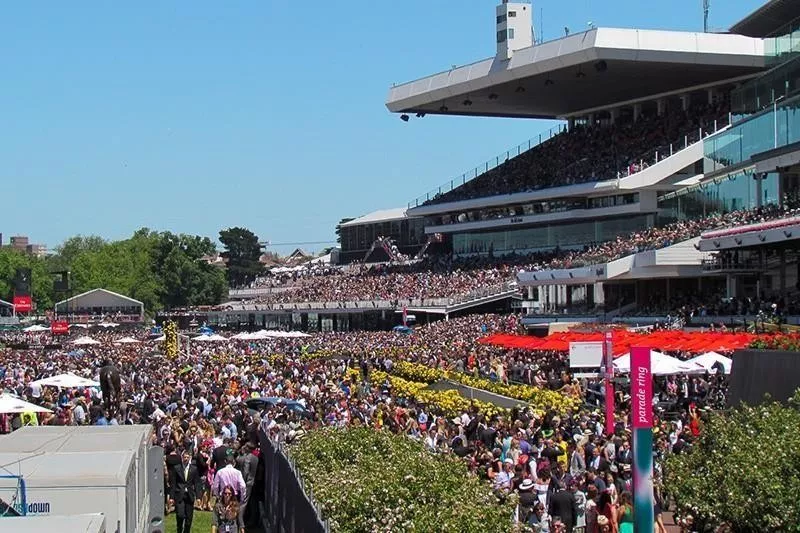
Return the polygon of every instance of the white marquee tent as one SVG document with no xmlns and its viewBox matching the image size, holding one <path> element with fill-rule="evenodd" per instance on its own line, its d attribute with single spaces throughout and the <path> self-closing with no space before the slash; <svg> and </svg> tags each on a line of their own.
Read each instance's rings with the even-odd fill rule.
<svg viewBox="0 0 800 533">
<path fill-rule="evenodd" d="M 137 343 L 141 342 L 134 338 L 130 337 L 124 337 L 114 341 L 114 344 L 131 344 Z"/>
<path fill-rule="evenodd" d="M 681 361 L 678 359 L 655 351 L 651 351 L 651 370 L 653 375 L 669 375 L 690 373 L 698 371 L 700 368 L 696 365 Z M 615 370 L 621 373 L 630 373 L 630 353 L 618 357 L 613 362 Z"/>
<path fill-rule="evenodd" d="M 95 340 L 88 336 L 83 336 L 71 342 L 75 345 L 97 345 L 101 344 L 100 341 Z"/>
<path fill-rule="evenodd" d="M 50 386 L 67 388 L 90 387 L 99 387 L 100 383 L 96 381 L 79 376 L 73 373 L 67 373 L 45 378 L 33 382 L 31 383 L 43 386 Z"/>
<path fill-rule="evenodd" d="M 725 374 L 730 374 L 732 366 L 732 359 L 712 351 L 695 357 L 685 362 L 697 365 L 709 372 L 715 372 L 714 365 L 718 363 L 722 364 L 723 368 Z"/>
<path fill-rule="evenodd" d="M 43 407 L 27 402 L 9 394 L 0 394 L 0 413 L 7 414 L 15 413 L 38 412 L 42 412 L 51 413 L 52 411 Z"/>
</svg>

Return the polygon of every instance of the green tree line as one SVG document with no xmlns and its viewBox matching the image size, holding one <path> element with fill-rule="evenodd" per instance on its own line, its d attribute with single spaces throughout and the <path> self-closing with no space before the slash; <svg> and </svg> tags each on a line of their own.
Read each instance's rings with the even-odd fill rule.
<svg viewBox="0 0 800 533">
<path fill-rule="evenodd" d="M 31 295 L 39 310 L 51 309 L 56 301 L 97 288 L 104 288 L 142 301 L 149 313 L 171 308 L 200 305 L 214 305 L 220 303 L 227 293 L 228 283 L 243 284 L 250 281 L 262 271 L 258 258 L 260 254 L 257 236 L 248 230 L 241 228 L 232 228 L 219 232 L 225 250 L 223 254 L 229 265 L 235 265 L 230 271 L 211 265 L 202 260 L 203 256 L 216 254 L 215 244 L 208 237 L 153 231 L 143 227 L 126 240 L 109 241 L 96 236 L 76 236 L 69 239 L 55 249 L 55 253 L 43 258 L 34 257 L 8 247 L 0 248 L 0 298 L 10 302 L 13 297 L 13 282 L 18 268 L 31 268 Z M 71 280 L 70 293 L 56 292 L 54 272 L 69 271 Z"/>
</svg>

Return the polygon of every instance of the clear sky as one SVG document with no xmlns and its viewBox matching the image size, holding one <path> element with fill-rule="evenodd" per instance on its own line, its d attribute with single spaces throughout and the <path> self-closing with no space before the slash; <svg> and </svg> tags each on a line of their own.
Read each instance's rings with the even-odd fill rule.
<svg viewBox="0 0 800 533">
<path fill-rule="evenodd" d="M 128 237 L 138 227 L 215 236 L 221 227 L 247 226 L 265 240 L 280 243 L 334 240 L 334 226 L 340 218 L 398 206 L 553 125 L 544 121 L 429 116 L 405 124 L 383 106 L 390 86 L 495 54 L 494 0 L 375 0 L 290 2 L 273 0 L 233 1 L 188 0 L 167 2 L 12 2 L 4 5 L 0 25 L 0 183 L 2 210 L 0 230 L 4 235 L 23 234 L 52 248 L 74 234 L 95 234 L 111 239 Z M 545 40 L 560 36 L 565 25 L 578 32 L 590 21 L 599 26 L 702 30 L 702 0 L 544 0 L 533 3 L 537 32 L 542 18 Z M 760 5 L 762 0 L 713 0 L 710 21 L 713 29 L 723 29 Z"/>
</svg>

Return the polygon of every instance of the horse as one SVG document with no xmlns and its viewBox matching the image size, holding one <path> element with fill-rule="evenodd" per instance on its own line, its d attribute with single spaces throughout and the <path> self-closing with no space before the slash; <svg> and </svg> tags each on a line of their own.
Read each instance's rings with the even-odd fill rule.
<svg viewBox="0 0 800 533">
<path fill-rule="evenodd" d="M 106 358 L 101 364 L 99 375 L 103 401 L 105 410 L 113 415 L 119 412 L 121 397 L 121 381 L 119 369 Z"/>
</svg>

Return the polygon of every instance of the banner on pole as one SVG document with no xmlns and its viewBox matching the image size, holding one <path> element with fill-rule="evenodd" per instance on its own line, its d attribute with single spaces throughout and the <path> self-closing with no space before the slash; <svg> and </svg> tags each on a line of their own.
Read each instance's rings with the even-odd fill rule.
<svg viewBox="0 0 800 533">
<path fill-rule="evenodd" d="M 30 295 L 26 295 L 20 296 L 15 295 L 13 298 L 13 302 L 14 308 L 16 312 L 32 312 L 32 300 Z"/>
<path fill-rule="evenodd" d="M 631 352 L 631 370 L 630 374 L 631 390 L 634 464 L 633 469 L 633 489 L 634 519 L 635 531 L 653 531 L 654 523 L 653 464 L 653 453 L 652 449 L 653 437 L 653 425 L 651 352 L 649 348 L 632 347 Z"/>
</svg>

